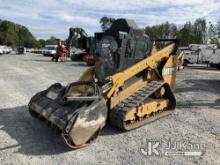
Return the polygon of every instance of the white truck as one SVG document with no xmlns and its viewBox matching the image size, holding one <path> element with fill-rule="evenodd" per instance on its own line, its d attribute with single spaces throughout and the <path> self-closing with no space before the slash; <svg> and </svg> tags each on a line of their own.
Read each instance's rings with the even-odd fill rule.
<svg viewBox="0 0 220 165">
<path fill-rule="evenodd" d="M 54 56 L 56 53 L 57 47 L 59 46 L 55 45 L 45 45 L 45 47 L 43 51 L 43 55 L 46 56 Z"/>
<path fill-rule="evenodd" d="M 12 48 L 8 46 L 5 46 L 5 50 L 6 54 L 8 54 L 12 52 Z"/>
<path fill-rule="evenodd" d="M 0 49 L 2 52 L 2 54 L 8 54 L 12 52 L 12 48 L 4 45 L 0 45 Z"/>
<path fill-rule="evenodd" d="M 185 50 L 184 51 L 184 63 L 187 64 L 191 64 L 198 63 L 199 57 L 199 53 L 197 51 Z"/>
<path fill-rule="evenodd" d="M 196 64 L 194 63 L 201 64 L 207 64 L 211 63 L 209 62 L 213 55 L 215 50 L 217 49 L 217 46 L 213 44 L 191 44 L 186 48 L 181 49 L 184 51 L 184 63 L 187 64 Z"/>
<path fill-rule="evenodd" d="M 3 53 L 3 51 L 0 47 L 0 55 L 4 54 Z"/>
<path fill-rule="evenodd" d="M 209 63 L 211 68 L 212 67 L 217 67 L 215 68 L 220 69 L 220 49 L 216 49 L 213 53 L 213 55 L 211 57 Z"/>
</svg>

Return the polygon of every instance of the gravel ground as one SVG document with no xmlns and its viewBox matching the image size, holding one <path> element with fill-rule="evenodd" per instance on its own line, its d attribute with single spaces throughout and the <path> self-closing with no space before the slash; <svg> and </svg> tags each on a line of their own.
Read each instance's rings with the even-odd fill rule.
<svg viewBox="0 0 220 165">
<path fill-rule="evenodd" d="M 55 63 L 51 62 L 49 57 L 44 57 L 40 55 L 30 54 L 24 56 L 10 55 L 6 55 L 0 56 L 0 160 L 1 164 L 82 164 L 216 164 L 220 164 L 220 99 L 220 71 L 212 69 L 205 69 L 196 66 L 187 68 L 178 72 L 177 81 L 177 92 L 176 90 L 177 106 L 176 111 L 171 115 L 132 131 L 123 133 L 107 125 L 103 130 L 96 143 L 86 148 L 75 150 L 71 150 L 64 146 L 61 140 L 54 129 L 49 129 L 42 123 L 30 116 L 27 110 L 27 105 L 30 98 L 37 92 L 43 90 L 53 83 L 58 82 L 66 84 L 77 80 L 79 76 L 86 68 L 85 64 L 78 62 Z M 165 155 L 165 151 L 202 151 L 202 156 Z M 159 151 L 160 156 L 155 155 L 154 153 L 150 156 L 145 153 L 150 144 L 145 141 L 159 141 L 160 145 L 155 149 Z M 170 141 L 174 149 L 172 150 L 167 148 Z M 174 144 L 177 144 L 177 148 L 174 148 Z"/>
</svg>

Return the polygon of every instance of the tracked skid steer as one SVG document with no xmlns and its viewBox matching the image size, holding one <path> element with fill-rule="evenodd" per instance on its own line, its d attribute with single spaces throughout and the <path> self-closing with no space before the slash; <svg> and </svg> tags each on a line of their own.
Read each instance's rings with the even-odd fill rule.
<svg viewBox="0 0 220 165">
<path fill-rule="evenodd" d="M 29 102 L 29 111 L 31 115 L 43 121 L 49 125 L 57 128 L 65 144 L 72 148 L 78 148 L 86 146 L 94 142 L 97 138 L 101 130 L 107 122 L 120 129 L 126 131 L 137 128 L 169 114 L 175 109 L 176 101 L 173 92 L 175 89 L 177 50 L 178 40 L 174 39 L 163 39 L 152 42 L 147 35 L 144 34 L 144 31 L 138 28 L 134 21 L 123 19 L 117 19 L 106 32 L 95 33 L 95 38 L 96 52 L 95 50 L 96 61 L 95 66 L 90 68 L 84 72 L 77 82 L 73 82 L 66 86 L 57 83 L 52 85 L 47 89 L 34 95 Z M 153 43 L 162 42 L 166 44 L 163 49 L 157 50 Z"/>
</svg>

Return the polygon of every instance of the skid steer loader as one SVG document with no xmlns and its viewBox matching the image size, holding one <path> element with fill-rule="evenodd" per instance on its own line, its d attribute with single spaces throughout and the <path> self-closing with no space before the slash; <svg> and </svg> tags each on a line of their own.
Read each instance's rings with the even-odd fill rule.
<svg viewBox="0 0 220 165">
<path fill-rule="evenodd" d="M 72 148 L 77 148 L 84 147 L 94 142 L 102 128 L 104 127 L 107 121 L 112 125 L 124 131 L 132 130 L 169 114 L 175 109 L 176 103 L 174 95 L 176 74 L 176 56 L 178 40 L 173 39 L 158 40 L 154 42 L 171 42 L 162 49 L 158 50 L 154 47 L 148 36 L 144 34 L 144 31 L 138 28 L 134 21 L 123 19 L 117 19 L 109 29 L 101 33 L 95 33 L 96 51 L 96 61 L 95 66 L 90 68 L 84 72 L 77 82 L 73 82 L 66 86 L 63 86 L 59 83 L 53 84 L 47 89 L 34 95 L 29 103 L 29 111 L 31 115 L 44 121 L 49 125 L 56 127 L 58 129 L 65 144 Z"/>
</svg>

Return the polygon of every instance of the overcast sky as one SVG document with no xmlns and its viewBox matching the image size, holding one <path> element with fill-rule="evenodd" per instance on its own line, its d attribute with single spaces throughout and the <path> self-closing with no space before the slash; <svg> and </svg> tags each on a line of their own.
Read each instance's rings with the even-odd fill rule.
<svg viewBox="0 0 220 165">
<path fill-rule="evenodd" d="M 181 25 L 188 21 L 193 21 L 197 18 L 204 18 L 209 21 L 216 22 L 220 19 L 220 0 L 148 0 L 0 0 L 0 19 L 6 19 L 27 26 L 36 38 L 48 38 L 52 36 L 63 38 L 67 38 L 69 27 L 83 27 L 90 34 L 96 31 L 100 31 L 99 19 L 103 16 L 110 16 L 116 18 L 127 18 L 134 19 L 141 28 L 147 25 L 153 25 L 162 23 L 166 21 Z"/>
</svg>

